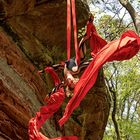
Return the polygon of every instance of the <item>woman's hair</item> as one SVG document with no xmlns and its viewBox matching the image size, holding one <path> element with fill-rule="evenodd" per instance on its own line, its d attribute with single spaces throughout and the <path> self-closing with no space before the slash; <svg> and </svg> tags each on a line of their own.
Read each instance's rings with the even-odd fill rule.
<svg viewBox="0 0 140 140">
<path fill-rule="evenodd" d="M 65 62 L 66 63 L 66 67 L 70 70 L 72 70 L 72 67 L 76 66 L 76 63 L 74 58 L 71 59 Z"/>
<path fill-rule="evenodd" d="M 66 67 L 67 69 L 74 72 L 75 71 L 74 69 L 76 66 L 76 70 L 78 66 L 75 60 L 75 58 L 71 58 L 71 59 L 65 62 L 66 63 Z M 74 70 L 74 71 L 73 71 L 73 70 Z"/>
</svg>

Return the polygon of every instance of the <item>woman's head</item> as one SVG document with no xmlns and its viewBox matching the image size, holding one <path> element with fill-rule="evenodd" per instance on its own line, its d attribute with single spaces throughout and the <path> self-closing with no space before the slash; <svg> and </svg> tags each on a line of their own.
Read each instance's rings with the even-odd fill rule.
<svg viewBox="0 0 140 140">
<path fill-rule="evenodd" d="M 71 59 L 68 61 L 66 61 L 66 65 L 67 69 L 73 72 L 79 71 L 78 70 L 78 66 L 76 62 L 75 63 L 75 59 Z"/>
</svg>

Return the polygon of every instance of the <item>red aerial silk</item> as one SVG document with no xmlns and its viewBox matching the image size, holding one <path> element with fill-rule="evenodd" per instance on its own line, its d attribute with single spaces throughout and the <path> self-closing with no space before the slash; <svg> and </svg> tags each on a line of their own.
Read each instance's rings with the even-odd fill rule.
<svg viewBox="0 0 140 140">
<path fill-rule="evenodd" d="M 107 43 L 104 39 L 100 37 L 96 30 L 95 25 L 94 27 L 93 23 L 88 21 L 87 23 L 86 32 L 86 37 L 90 39 L 90 44 L 91 52 L 92 56 L 94 56 L 98 53 L 97 52 L 101 51 L 99 50 L 102 49 Z"/>
<path fill-rule="evenodd" d="M 35 117 L 30 120 L 29 123 L 28 134 L 29 132 L 29 139 L 32 140 L 77 140 L 79 139 L 75 136 L 67 136 L 56 138 L 51 138 L 53 139 L 48 138 L 45 136 L 40 132 L 39 131 L 41 127 L 45 122 L 48 119 L 57 111 L 63 102 L 65 97 L 64 90 L 62 87 L 60 88 L 56 91 L 56 92 L 51 95 L 49 99 L 46 100 L 47 104 L 48 105 L 45 105 L 40 108 L 40 112 L 37 112 Z M 46 69 L 45 67 L 45 71 L 50 73 L 52 76 L 54 80 L 55 84 L 55 86 L 59 84 L 60 84 L 60 80 L 57 75 L 51 67 L 47 67 Z"/>
<path fill-rule="evenodd" d="M 71 47 L 71 0 L 67 0 L 67 58 L 69 61 L 70 57 L 70 52 L 71 54 L 70 50 L 71 51 L 70 47 L 71 49 L 70 45 Z"/>
<path fill-rule="evenodd" d="M 76 16 L 76 11 L 75 4 L 75 0 L 67 0 L 67 60 L 70 60 L 70 55 L 71 51 L 70 47 L 71 49 L 71 8 L 72 10 L 72 17 L 74 33 L 74 44 L 76 56 L 76 61 L 78 65 L 80 63 L 79 52 L 78 48 L 77 35 L 77 31 Z"/>
<path fill-rule="evenodd" d="M 140 37 L 132 31 L 128 31 L 124 33 L 123 33 L 120 39 L 112 41 L 102 48 L 97 54 L 93 60 L 89 65 L 82 75 L 80 79 L 76 85 L 74 90 L 74 94 L 73 96 L 68 103 L 65 109 L 64 115 L 63 116 L 59 121 L 60 126 L 62 126 L 68 119 L 74 110 L 74 109 L 78 107 L 81 101 L 85 96 L 89 90 L 94 84 L 96 80 L 99 70 L 103 65 L 105 62 L 110 61 L 116 60 L 120 61 L 129 59 L 131 58 L 138 53 L 138 52 L 140 48 Z"/>
</svg>

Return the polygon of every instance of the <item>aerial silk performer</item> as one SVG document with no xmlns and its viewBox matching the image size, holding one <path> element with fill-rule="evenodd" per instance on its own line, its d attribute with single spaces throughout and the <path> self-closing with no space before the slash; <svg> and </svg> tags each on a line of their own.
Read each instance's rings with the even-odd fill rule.
<svg viewBox="0 0 140 140">
<path fill-rule="evenodd" d="M 96 81 L 100 68 L 107 62 L 116 60 L 119 61 L 127 60 L 131 58 L 137 54 L 140 49 L 140 37 L 134 32 L 130 30 L 124 33 L 123 33 L 120 39 L 112 41 L 103 47 L 96 55 L 84 72 L 80 78 L 78 82 L 75 86 L 74 90 L 74 94 L 72 98 L 69 101 L 65 109 L 64 115 L 63 116 L 59 121 L 59 125 L 62 126 L 68 119 L 74 110 L 74 109 L 78 107 L 81 101 L 85 96 L 92 86 L 93 86 Z"/>
<path fill-rule="evenodd" d="M 65 97 L 64 91 L 63 87 L 59 87 L 60 84 L 61 86 L 61 83 L 57 75 L 51 67 L 47 68 L 45 68 L 45 71 L 50 73 L 52 76 L 54 80 L 55 86 L 57 87 L 53 94 L 50 95 L 50 97 L 45 99 L 45 100 L 47 103 L 47 105 L 41 107 L 39 112 L 36 113 L 36 116 L 29 121 L 29 129 L 28 127 L 29 139 L 32 140 L 75 140 L 79 139 L 75 136 L 67 136 L 56 138 L 54 138 L 50 139 L 46 137 L 40 132 L 39 131 L 41 127 L 45 122 L 48 119 L 58 110 L 62 103 Z M 76 57 L 74 61 L 74 65 L 76 68 L 75 72 L 77 69 L 77 65 L 79 62 L 79 57 L 77 39 L 77 32 L 76 21 L 75 4 L 75 0 L 67 0 L 67 63 L 70 65 L 67 65 L 68 67 L 73 68 L 73 60 L 70 59 L 70 54 L 71 36 L 71 4 L 72 6 L 72 14 L 73 20 L 74 38 L 74 44 L 76 55 Z M 72 67 L 71 65 L 72 63 Z"/>
<path fill-rule="evenodd" d="M 77 140 L 79 139 L 75 136 L 66 136 L 55 138 L 48 138 L 45 136 L 40 132 L 39 131 L 41 127 L 45 122 L 47 120 L 59 109 L 65 98 L 65 95 L 63 87 L 61 87 L 61 82 L 59 78 L 55 72 L 52 67 L 46 67 L 45 70 L 46 72 L 50 73 L 54 81 L 56 87 L 59 87 L 49 96 L 51 97 L 46 97 L 45 100 L 47 104 L 43 106 L 40 108 L 40 112 L 37 112 L 35 117 L 30 119 L 29 124 L 28 130 L 29 138 L 31 140 Z"/>
</svg>

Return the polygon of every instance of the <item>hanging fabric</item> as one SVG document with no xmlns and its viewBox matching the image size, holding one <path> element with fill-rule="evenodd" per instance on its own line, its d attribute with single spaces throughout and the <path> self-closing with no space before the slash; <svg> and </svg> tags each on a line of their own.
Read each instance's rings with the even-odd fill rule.
<svg viewBox="0 0 140 140">
<path fill-rule="evenodd" d="M 120 61 L 127 60 L 131 58 L 137 54 L 140 49 L 140 38 L 135 32 L 131 31 L 126 31 L 128 32 L 123 33 L 120 39 L 112 41 L 105 46 L 100 50 L 92 61 L 82 75 L 80 79 L 76 85 L 74 89 L 74 94 L 72 98 L 69 101 L 65 109 L 64 115 L 63 116 L 59 121 L 60 126 L 62 126 L 68 119 L 74 110 L 74 109 L 78 107 L 81 101 L 85 96 L 89 90 L 94 84 L 96 81 L 98 74 L 99 70 L 103 65 L 105 63 L 108 61 L 113 61 L 115 60 Z"/>
<path fill-rule="evenodd" d="M 79 57 L 78 43 L 77 40 L 77 31 L 76 16 L 75 1 L 76 0 L 67 0 L 67 60 L 70 60 L 71 54 L 71 10 L 72 12 L 72 19 L 73 23 L 74 35 L 74 41 L 75 53 L 76 57 L 75 60 L 76 58 L 76 63 L 79 64 L 79 60 L 80 62 Z"/>
<path fill-rule="evenodd" d="M 70 60 L 71 48 L 71 0 L 67 0 L 67 60 Z"/>
<path fill-rule="evenodd" d="M 45 103 L 46 101 L 47 105 L 45 105 L 40 108 L 40 112 L 37 112 L 35 117 L 30 119 L 29 124 L 28 132 L 29 134 L 29 139 L 32 140 L 77 140 L 79 139 L 75 136 L 66 136 L 55 138 L 48 138 L 45 136 L 40 132 L 39 131 L 41 127 L 46 121 L 47 120 L 59 109 L 65 98 L 65 95 L 63 87 L 61 87 L 55 91 L 50 97 L 45 99 Z M 49 67 L 45 68 L 45 70 L 47 73 L 50 73 L 54 81 L 55 85 L 56 86 L 61 83 L 60 79 L 59 78 L 55 72 L 52 67 Z"/>
</svg>

